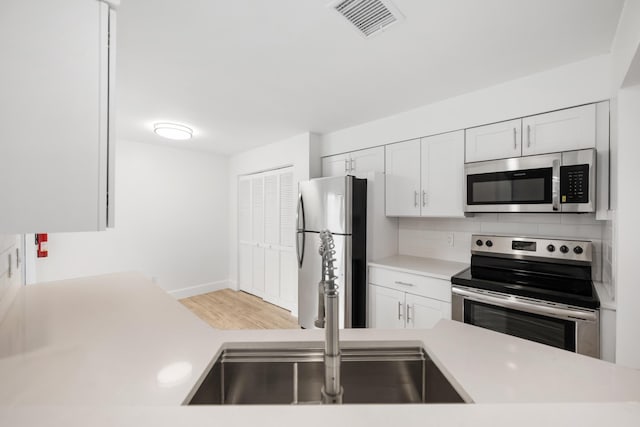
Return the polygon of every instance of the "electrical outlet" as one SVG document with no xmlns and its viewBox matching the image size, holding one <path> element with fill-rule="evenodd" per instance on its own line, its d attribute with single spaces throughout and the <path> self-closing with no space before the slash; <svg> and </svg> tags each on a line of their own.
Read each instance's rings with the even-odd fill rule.
<svg viewBox="0 0 640 427">
<path fill-rule="evenodd" d="M 447 233 L 446 237 L 447 241 L 447 244 L 449 247 L 453 247 L 454 245 L 454 233 Z"/>
</svg>

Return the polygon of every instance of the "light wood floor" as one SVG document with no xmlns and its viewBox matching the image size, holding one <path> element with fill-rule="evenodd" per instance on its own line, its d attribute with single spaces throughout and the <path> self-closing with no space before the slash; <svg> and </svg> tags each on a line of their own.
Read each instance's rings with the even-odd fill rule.
<svg viewBox="0 0 640 427">
<path fill-rule="evenodd" d="M 180 302 L 213 327 L 219 329 L 299 329 L 297 318 L 293 317 L 289 311 L 264 301 L 257 297 L 241 291 L 236 291 L 229 289 L 217 291 L 180 300 Z"/>
</svg>

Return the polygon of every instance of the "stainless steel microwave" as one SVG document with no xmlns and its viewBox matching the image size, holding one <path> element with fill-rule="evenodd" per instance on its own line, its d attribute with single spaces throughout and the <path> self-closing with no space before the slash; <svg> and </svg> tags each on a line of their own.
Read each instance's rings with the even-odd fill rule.
<svg viewBox="0 0 640 427">
<path fill-rule="evenodd" d="M 465 212 L 574 212 L 582 213 L 595 212 L 596 206 L 596 149 L 581 150 L 470 163 L 465 163 Z"/>
</svg>

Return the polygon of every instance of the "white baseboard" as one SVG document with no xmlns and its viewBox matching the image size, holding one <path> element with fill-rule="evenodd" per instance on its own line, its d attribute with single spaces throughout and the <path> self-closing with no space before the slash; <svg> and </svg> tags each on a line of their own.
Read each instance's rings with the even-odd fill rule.
<svg viewBox="0 0 640 427">
<path fill-rule="evenodd" d="M 238 285 L 237 281 L 231 280 L 228 281 L 228 286 L 230 289 L 239 290 L 240 290 Z"/>
<path fill-rule="evenodd" d="M 212 282 L 193 286 L 175 290 L 169 291 L 167 292 L 176 299 L 180 299 L 187 298 L 193 296 L 215 291 L 228 288 L 230 287 L 230 282 L 227 280 L 222 280 L 220 281 Z"/>
</svg>

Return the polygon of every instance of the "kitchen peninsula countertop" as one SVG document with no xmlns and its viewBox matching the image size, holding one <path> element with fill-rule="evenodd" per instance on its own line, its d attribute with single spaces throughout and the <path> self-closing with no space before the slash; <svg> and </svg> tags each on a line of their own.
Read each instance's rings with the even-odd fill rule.
<svg viewBox="0 0 640 427">
<path fill-rule="evenodd" d="M 395 255 L 389 257 L 374 261 L 367 264 L 371 267 L 377 267 L 404 272 L 409 273 L 428 276 L 449 281 L 452 276 L 469 267 L 469 264 L 433 258 L 409 256 L 405 255 Z"/>
<path fill-rule="evenodd" d="M 393 341 L 397 344 L 420 344 L 457 389 L 472 405 L 371 405 L 365 412 L 356 405 L 331 408 L 303 405 L 295 407 L 181 407 L 223 348 L 271 343 L 278 345 L 296 341 L 321 345 L 325 332 L 320 330 L 222 331 L 212 329 L 150 281 L 137 273 L 122 273 L 23 287 L 0 327 L 0 425 L 33 425 L 47 421 L 47 425 L 86 425 L 87 420 L 109 419 L 122 425 L 167 425 L 204 425 L 213 421 L 240 425 L 251 420 L 268 425 L 298 425 L 301 420 L 310 425 L 325 425 L 328 419 L 341 420 L 338 424 L 369 425 L 386 420 L 440 420 L 433 425 L 478 425 L 478 416 L 494 426 L 512 424 L 516 416 L 520 425 L 535 425 L 532 420 L 550 425 L 601 425 L 614 419 L 616 425 L 638 425 L 640 416 L 640 372 L 591 358 L 456 322 L 443 320 L 431 330 L 387 330 L 357 329 L 340 331 L 343 345 L 362 345 L 362 341 Z"/>
</svg>

